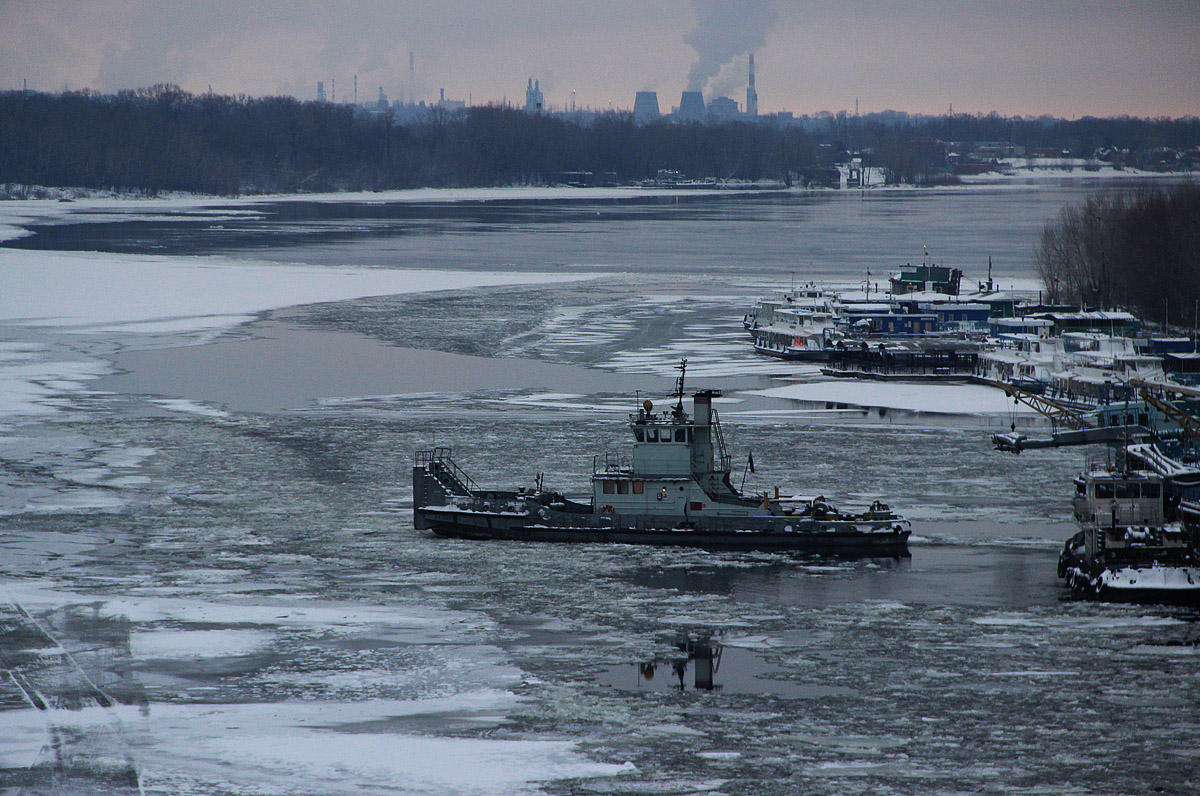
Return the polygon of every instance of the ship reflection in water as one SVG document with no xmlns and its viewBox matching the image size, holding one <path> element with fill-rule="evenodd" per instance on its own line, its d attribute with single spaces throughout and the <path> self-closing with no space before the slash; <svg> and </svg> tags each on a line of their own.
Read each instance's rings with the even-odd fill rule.
<svg viewBox="0 0 1200 796">
<path fill-rule="evenodd" d="M 612 667 L 601 672 L 596 679 L 600 682 L 620 689 L 659 692 L 702 692 L 736 694 L 768 694 L 780 697 L 802 699 L 856 694 L 853 689 L 796 682 L 787 678 L 786 672 L 750 650 L 740 647 L 725 645 L 710 636 L 681 638 L 674 643 L 678 653 L 658 656 L 649 661 Z"/>
<path fill-rule="evenodd" d="M 714 678 L 720 666 L 722 655 L 722 647 L 710 640 L 693 641 L 689 639 L 676 645 L 687 657 L 674 657 L 666 660 L 657 659 L 637 665 L 639 688 L 645 682 L 652 681 L 660 668 L 669 669 L 674 679 L 678 680 L 678 686 L 670 685 L 681 691 L 687 690 L 687 675 L 689 667 L 694 671 L 693 686 L 696 690 L 716 691 L 724 687 L 715 682 Z"/>
</svg>

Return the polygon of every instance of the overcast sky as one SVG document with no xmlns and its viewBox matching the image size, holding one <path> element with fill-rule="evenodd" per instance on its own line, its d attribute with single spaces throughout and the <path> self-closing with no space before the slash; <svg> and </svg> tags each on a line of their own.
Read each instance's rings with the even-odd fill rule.
<svg viewBox="0 0 1200 796">
<path fill-rule="evenodd" d="M 691 84 L 744 101 L 748 52 L 755 51 L 760 112 L 787 110 L 800 114 L 854 109 L 856 98 L 862 113 L 890 109 L 921 113 L 996 111 L 1005 115 L 1200 116 L 1200 0 L 587 0 L 341 0 L 0 0 L 0 90 L 28 87 L 46 92 L 87 87 L 107 92 L 166 82 L 197 92 L 260 95 L 284 93 L 312 100 L 319 79 L 342 100 L 351 98 L 356 74 L 359 100 L 375 99 L 381 86 L 390 98 L 435 100 L 441 87 L 451 99 L 523 101 L 527 78 L 539 79 L 548 104 L 585 106 L 631 108 L 636 90 L 656 90 L 663 110 L 678 104 L 680 92 Z"/>
</svg>

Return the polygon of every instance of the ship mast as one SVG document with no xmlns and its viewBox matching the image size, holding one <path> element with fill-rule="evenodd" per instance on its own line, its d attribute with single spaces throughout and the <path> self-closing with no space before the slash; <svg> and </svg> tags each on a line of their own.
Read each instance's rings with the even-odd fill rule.
<svg viewBox="0 0 1200 796">
<path fill-rule="evenodd" d="M 675 414 L 677 418 L 683 418 L 683 407 L 684 383 L 687 360 L 685 356 L 681 361 L 680 365 L 675 368 L 680 371 L 676 384 L 676 388 L 673 394 L 677 399 L 677 404 L 675 410 Z"/>
</svg>

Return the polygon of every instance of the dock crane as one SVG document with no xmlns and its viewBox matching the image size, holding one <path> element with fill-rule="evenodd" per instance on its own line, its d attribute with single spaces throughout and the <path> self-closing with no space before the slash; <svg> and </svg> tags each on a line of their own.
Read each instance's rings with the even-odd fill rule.
<svg viewBox="0 0 1200 796">
<path fill-rule="evenodd" d="M 1072 429 L 1079 430 L 1095 427 L 1095 424 L 1086 419 L 1081 413 L 1065 404 L 1028 391 L 1007 382 L 992 380 L 987 380 L 987 385 L 994 387 L 1003 391 L 1016 402 L 1024 403 L 1050 419 L 1056 428 L 1060 423 Z"/>
<path fill-rule="evenodd" d="M 1117 467 L 1100 470 L 1090 466 L 1075 479 L 1074 514 L 1081 529 L 1064 544 L 1057 570 L 1075 592 L 1103 597 L 1107 594 L 1157 594 L 1154 577 L 1163 583 L 1162 595 L 1200 599 L 1194 575 L 1200 571 L 1200 468 L 1187 460 L 1196 448 L 1188 444 L 1200 438 L 1200 418 L 1184 407 L 1163 397 L 1166 385 L 1130 379 L 1123 381 L 1124 405 L 1114 402 L 1086 412 L 1012 386 L 992 383 L 1019 403 L 1024 403 L 1051 419 L 1053 427 L 1049 438 L 1031 439 L 1013 429 L 1011 433 L 992 435 L 996 449 L 1018 453 L 1025 449 L 1104 443 L 1116 449 Z M 1179 437 L 1179 449 L 1170 437 Z M 1159 445 L 1170 441 L 1165 450 Z"/>
<path fill-rule="evenodd" d="M 1140 461 L 1145 468 L 1158 473 L 1187 495 L 1178 509 L 1193 523 L 1200 523 L 1200 500 L 1196 494 L 1200 489 L 1200 468 L 1165 453 L 1157 443 L 1172 437 L 1200 440 L 1200 416 L 1163 397 L 1167 393 L 1200 398 L 1200 389 L 1133 378 L 1123 383 L 1135 390 L 1139 400 L 1147 407 L 1146 424 L 1129 422 L 1131 412 L 1117 412 L 1123 422 L 1112 425 L 1097 425 L 1098 416 L 1080 411 L 1050 399 L 1001 382 L 990 382 L 1019 402 L 1026 404 L 1049 418 L 1054 426 L 1049 438 L 1031 438 L 1014 430 L 1009 433 L 993 435 L 992 442 L 997 450 L 1019 454 L 1024 450 L 1090 444 L 1120 445 L 1123 457 Z M 1178 426 L 1179 431 L 1164 431 L 1148 417 L 1148 407 L 1153 407 L 1163 417 Z M 1059 425 L 1066 426 L 1068 430 L 1058 430 Z"/>
<path fill-rule="evenodd" d="M 1149 437 L 1152 433 L 1150 429 L 1141 425 L 1100 426 L 1085 413 L 1064 403 L 1028 391 L 1009 383 L 989 380 L 987 384 L 1001 390 L 1018 403 L 1024 403 L 1051 420 L 1052 432 L 1049 438 L 1035 439 L 1016 431 L 1015 427 L 1008 433 L 993 435 L 992 442 L 997 450 L 1019 454 L 1022 450 L 1086 444 L 1113 443 Z M 1060 431 L 1059 426 L 1065 426 L 1068 430 Z"/>
<path fill-rule="evenodd" d="M 1184 436 L 1200 439 L 1200 417 L 1183 410 L 1175 404 L 1160 397 L 1162 394 L 1169 393 L 1194 397 L 1200 397 L 1200 389 L 1149 381 L 1135 378 L 1128 380 L 1128 384 L 1136 389 L 1140 398 L 1149 405 L 1154 407 L 1166 417 L 1176 423 Z"/>
<path fill-rule="evenodd" d="M 1156 423 L 1130 423 L 1128 415 L 1122 417 L 1123 423 L 1100 425 L 1090 416 L 1067 405 L 1002 382 L 990 381 L 990 385 L 1002 390 L 1017 402 L 1024 403 L 1050 419 L 1053 424 L 1050 438 L 1035 439 L 1013 430 L 1009 433 L 993 435 L 992 441 L 997 450 L 1019 453 L 1023 450 L 1073 445 L 1107 443 L 1111 444 L 1153 441 L 1175 434 L 1200 440 L 1200 416 L 1186 410 L 1162 396 L 1168 394 L 1200 398 L 1200 389 L 1131 377 L 1122 383 L 1135 391 L 1139 401 L 1156 410 L 1165 418 L 1178 426 L 1179 432 L 1163 432 Z M 1068 427 L 1068 431 L 1058 431 L 1059 426 Z"/>
</svg>

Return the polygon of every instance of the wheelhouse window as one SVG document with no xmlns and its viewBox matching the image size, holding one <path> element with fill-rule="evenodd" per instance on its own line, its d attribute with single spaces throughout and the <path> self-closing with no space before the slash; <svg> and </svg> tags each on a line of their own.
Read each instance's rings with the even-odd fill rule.
<svg viewBox="0 0 1200 796">
<path fill-rule="evenodd" d="M 679 428 L 675 430 L 674 435 L 675 442 L 681 443 L 686 441 L 686 430 L 683 428 Z"/>
<path fill-rule="evenodd" d="M 616 483 L 617 489 L 617 494 L 628 494 L 630 486 L 628 481 L 619 481 Z"/>
<path fill-rule="evenodd" d="M 632 490 L 633 494 L 644 494 L 644 482 L 636 480 L 632 482 Z"/>
<path fill-rule="evenodd" d="M 658 428 L 648 428 L 646 431 L 646 438 L 648 442 L 658 442 Z"/>
<path fill-rule="evenodd" d="M 1114 485 L 1110 482 L 1099 482 L 1095 484 L 1095 496 L 1098 498 L 1110 498 L 1114 497 Z"/>
<path fill-rule="evenodd" d="M 602 481 L 603 494 L 615 494 L 616 489 L 615 482 L 608 480 Z"/>
<path fill-rule="evenodd" d="M 1142 498 L 1160 498 L 1160 485 L 1157 483 L 1142 483 Z"/>
<path fill-rule="evenodd" d="M 634 434 L 636 442 L 640 442 L 644 441 L 644 429 L 639 427 L 634 429 Z"/>
</svg>

